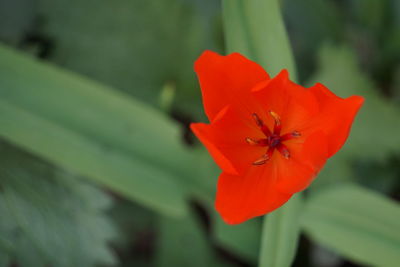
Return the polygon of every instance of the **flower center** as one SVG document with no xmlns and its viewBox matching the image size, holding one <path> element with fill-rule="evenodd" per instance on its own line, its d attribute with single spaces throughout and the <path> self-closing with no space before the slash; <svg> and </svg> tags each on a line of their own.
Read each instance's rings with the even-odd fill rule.
<svg viewBox="0 0 400 267">
<path fill-rule="evenodd" d="M 276 147 L 280 144 L 281 140 L 280 141 L 280 136 L 276 135 L 271 135 L 269 138 L 269 146 L 272 147 Z"/>
<path fill-rule="evenodd" d="M 281 121 L 279 115 L 272 111 L 269 111 L 269 114 L 273 117 L 274 121 L 274 127 L 272 131 L 266 126 L 256 113 L 253 113 L 252 116 L 255 122 L 265 136 L 265 138 L 259 139 L 246 138 L 246 142 L 251 145 L 259 146 L 264 147 L 268 147 L 267 152 L 258 159 L 253 162 L 253 165 L 262 165 L 272 158 L 273 153 L 276 148 L 284 158 L 289 159 L 290 157 L 290 153 L 288 149 L 282 142 L 301 136 L 301 134 L 297 131 L 281 135 Z"/>
</svg>

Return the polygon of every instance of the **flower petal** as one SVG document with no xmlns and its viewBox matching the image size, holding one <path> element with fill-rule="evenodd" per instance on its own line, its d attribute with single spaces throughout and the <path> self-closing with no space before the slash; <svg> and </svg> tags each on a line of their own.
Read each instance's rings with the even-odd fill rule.
<svg viewBox="0 0 400 267">
<path fill-rule="evenodd" d="M 277 185 L 277 189 L 282 192 L 293 194 L 303 190 L 310 185 L 327 160 L 327 140 L 324 132 L 318 131 L 301 140 L 295 139 L 288 141 L 286 145 L 288 147 L 290 154 L 290 158 L 287 159 L 279 155 L 275 161 L 277 168 L 277 174 L 278 180 Z"/>
<path fill-rule="evenodd" d="M 229 224 L 238 224 L 254 217 L 263 215 L 276 209 L 289 200 L 292 195 L 279 192 L 276 188 L 276 176 L 273 164 L 266 164 L 262 166 L 252 166 L 244 176 L 238 176 L 222 173 L 219 178 L 218 183 L 216 201 L 216 208 L 225 222 Z"/>
<path fill-rule="evenodd" d="M 269 75 L 265 72 L 261 66 L 254 62 L 237 53 L 233 53 L 227 56 L 222 56 L 211 51 L 205 51 L 198 59 L 195 63 L 195 70 L 198 76 L 202 92 L 203 101 L 205 112 L 211 122 L 218 113 L 223 108 L 232 101 L 232 98 L 239 98 L 240 100 L 242 94 L 248 94 L 252 88 L 259 82 L 269 79 Z"/>
<path fill-rule="evenodd" d="M 266 111 L 271 110 L 278 114 L 281 118 L 282 122 L 282 133 L 287 133 L 296 130 L 318 113 L 318 108 L 319 108 L 317 100 L 315 96 L 305 88 L 290 81 L 287 70 L 282 70 L 280 73 L 268 82 L 258 84 L 257 87 L 253 88 L 252 93 L 256 99 L 260 101 Z"/>
<path fill-rule="evenodd" d="M 361 107 L 364 101 L 364 98 L 359 96 L 354 96 L 344 99 L 337 96 L 320 83 L 319 83 L 309 89 L 309 90 L 318 100 L 320 108 L 319 115 L 306 127 L 313 130 L 320 129 L 325 132 L 328 142 L 328 157 L 333 156 L 343 145 L 348 137 L 353 121 L 358 111 Z"/>
<path fill-rule="evenodd" d="M 246 117 L 240 112 L 236 110 L 231 106 L 227 106 L 217 115 L 211 124 L 197 123 L 192 123 L 190 126 L 192 130 L 195 134 L 206 147 L 216 162 L 222 170 L 228 173 L 237 175 L 245 172 L 250 166 L 251 168 L 253 162 L 259 158 L 265 153 L 266 149 L 265 147 L 249 145 L 246 141 L 248 137 L 257 140 L 265 137 L 257 127 L 250 114 Z"/>
</svg>

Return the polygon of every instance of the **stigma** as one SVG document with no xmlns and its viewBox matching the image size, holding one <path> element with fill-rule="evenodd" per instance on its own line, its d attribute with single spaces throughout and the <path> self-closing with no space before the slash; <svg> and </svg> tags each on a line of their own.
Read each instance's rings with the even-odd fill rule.
<svg viewBox="0 0 400 267">
<path fill-rule="evenodd" d="M 301 136 L 300 132 L 295 131 L 281 135 L 282 126 L 280 116 L 273 111 L 267 112 L 270 114 L 274 121 L 273 129 L 269 129 L 264 123 L 262 119 L 255 113 L 252 114 L 252 117 L 256 124 L 261 130 L 265 137 L 260 139 L 255 139 L 248 137 L 244 139 L 249 145 L 256 146 L 266 147 L 266 153 L 261 156 L 260 158 L 255 160 L 252 164 L 255 165 L 262 165 L 266 163 L 271 159 L 274 152 L 276 150 L 286 159 L 290 159 L 290 152 L 286 145 L 282 143 L 291 139 L 296 138 Z"/>
</svg>

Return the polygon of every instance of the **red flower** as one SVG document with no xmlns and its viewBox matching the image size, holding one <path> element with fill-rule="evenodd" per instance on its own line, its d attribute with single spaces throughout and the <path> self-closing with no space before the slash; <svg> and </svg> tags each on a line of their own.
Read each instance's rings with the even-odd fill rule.
<svg viewBox="0 0 400 267">
<path fill-rule="evenodd" d="M 237 53 L 222 56 L 210 51 L 205 51 L 195 63 L 195 69 L 201 85 L 204 108 L 211 124 L 197 123 L 191 124 L 191 129 L 206 147 L 216 162 L 223 171 L 219 178 L 216 199 L 216 208 L 226 222 L 232 224 L 240 223 L 250 218 L 268 213 L 283 205 L 294 193 L 304 190 L 312 181 L 328 159 L 338 151 L 347 139 L 352 122 L 363 101 L 363 97 L 355 96 L 343 99 L 335 95 L 320 83 L 307 89 L 290 81 L 286 69 L 271 79 L 262 67 Z"/>
</svg>

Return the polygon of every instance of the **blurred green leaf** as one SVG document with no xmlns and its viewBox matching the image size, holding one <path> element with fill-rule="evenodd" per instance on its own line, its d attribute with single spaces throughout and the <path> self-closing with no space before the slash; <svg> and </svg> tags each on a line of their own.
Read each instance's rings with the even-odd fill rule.
<svg viewBox="0 0 400 267">
<path fill-rule="evenodd" d="M 400 177 L 400 155 L 398 154 L 396 155 L 392 155 L 387 158 L 385 162 L 376 162 L 372 159 L 368 160 L 358 160 L 354 165 L 355 180 L 358 184 L 365 185 L 366 187 L 381 193 L 389 195 L 396 194 L 400 188 L 400 180 L 397 178 Z"/>
<path fill-rule="evenodd" d="M 148 209 L 142 207 L 133 202 L 123 199 L 115 202 L 113 208 L 109 213 L 113 220 L 119 227 L 121 233 L 116 240 L 116 245 L 121 248 L 125 248 L 128 247 L 130 242 L 132 242 L 132 237 L 134 239 L 139 237 L 141 233 L 151 229 L 151 228 L 155 228 L 155 224 L 157 216 L 157 214 Z"/>
<path fill-rule="evenodd" d="M 239 52 L 262 65 L 271 76 L 275 75 L 284 68 L 288 69 L 291 76 L 292 80 L 296 80 L 296 75 L 295 64 L 293 60 L 290 46 L 280 11 L 278 0 L 255 0 L 251 1 L 241 0 L 223 0 L 224 31 L 226 43 L 228 52 Z"/>
<path fill-rule="evenodd" d="M 35 6 L 35 1 L 29 0 L 0 0 L 0 40 L 6 42 L 10 44 L 17 45 L 21 42 L 27 32 L 31 30 L 32 26 L 35 22 L 35 15 L 36 11 Z"/>
<path fill-rule="evenodd" d="M 371 191 L 355 185 L 344 185 L 342 186 L 332 187 L 314 194 L 308 199 L 305 212 L 303 216 L 302 224 L 306 232 L 316 241 L 355 261 L 366 264 L 376 266 L 397 266 L 400 261 L 400 256 L 399 252 L 400 248 L 400 206 L 396 203 L 382 196 Z"/>
<path fill-rule="evenodd" d="M 44 21 L 41 31 L 54 40 L 55 45 L 51 55 L 50 60 L 62 66 L 90 77 L 128 93 L 156 107 L 162 88 L 166 83 L 174 83 L 176 87 L 176 97 L 173 108 L 183 109 L 190 114 L 201 114 L 201 103 L 200 90 L 193 90 L 198 88 L 193 69 L 193 63 L 197 56 L 206 48 L 214 48 L 215 41 L 212 34 L 215 27 L 211 22 L 217 14 L 219 6 L 208 4 L 208 13 L 201 16 L 192 1 L 180 0 L 161 0 L 157 1 L 139 0 L 121 0 L 117 1 L 101 0 L 38 0 L 38 13 Z M 204 0 L 203 2 L 215 2 L 212 0 Z"/>
<path fill-rule="evenodd" d="M 272 267 L 291 266 L 295 256 L 297 247 L 300 229 L 300 217 L 302 209 L 302 198 L 301 194 L 296 194 L 283 206 L 266 217 L 263 224 L 262 239 L 259 262 L 259 266 Z"/>
<path fill-rule="evenodd" d="M 189 182 L 192 175 L 192 153 L 184 147 L 180 140 L 178 127 L 158 112 L 124 95 L 93 82 L 25 57 L 4 47 L 0 47 L 0 111 L 0 122 L 3 126 L 0 131 L 2 137 L 34 153 L 59 166 L 72 170 L 147 206 L 168 215 L 176 215 L 184 213 L 184 198 L 186 193 L 182 182 Z"/>
<path fill-rule="evenodd" d="M 214 202 L 216 190 L 216 185 L 218 177 L 221 172 L 220 168 L 216 164 L 209 154 L 207 150 L 203 147 L 198 149 L 192 149 L 191 152 L 193 157 L 196 165 L 195 170 L 197 170 L 193 174 L 190 179 L 190 191 L 198 200 L 203 201 L 205 205 L 207 205 Z"/>
<path fill-rule="evenodd" d="M 118 251 L 118 255 L 121 260 L 120 267 L 129 267 L 133 266 L 137 267 L 142 266 L 153 266 L 153 260 L 152 258 L 155 240 L 157 239 L 157 225 L 158 215 L 150 210 L 140 206 L 133 202 L 123 199 L 119 199 L 114 202 L 113 208 L 110 210 L 109 215 L 118 227 L 119 231 L 117 238 L 113 240 L 113 247 Z"/>
<path fill-rule="evenodd" d="M 304 81 L 305 77 L 309 77 L 315 69 L 315 63 L 317 55 L 316 50 L 318 50 L 323 43 L 329 41 L 338 41 L 344 39 L 346 28 L 345 22 L 343 18 L 343 14 L 337 6 L 337 2 L 322 0 L 282 0 L 282 10 L 292 45 L 296 61 L 302 65 L 297 70 L 300 81 Z"/>
<path fill-rule="evenodd" d="M 219 245 L 248 261 L 254 263 L 256 263 L 258 259 L 260 247 L 261 220 L 256 219 L 250 220 L 238 225 L 228 225 L 217 215 L 215 215 L 219 217 L 215 219 L 214 237 Z"/>
<path fill-rule="evenodd" d="M 77 266 L 94 266 L 100 263 L 108 265 L 114 265 L 116 260 L 109 250 L 107 243 L 115 237 L 115 229 L 103 212 L 111 206 L 111 201 L 104 193 L 92 186 L 83 182 L 68 174 L 57 171 L 49 166 L 10 147 L 0 144 L 0 213 L 2 218 L 0 222 L 0 264 L 3 260 L 2 266 L 7 266 L 4 256 L 21 266 L 58 266 L 62 267 Z"/>
<path fill-rule="evenodd" d="M 381 31 L 385 22 L 385 18 L 388 14 L 387 13 L 389 9 L 389 0 L 382 0 L 378 1 L 374 0 L 351 0 L 348 5 L 353 18 L 360 23 L 363 28 L 373 32 L 378 35 L 380 30 Z"/>
<path fill-rule="evenodd" d="M 195 220 L 194 214 L 190 213 L 185 218 L 175 218 L 161 217 L 159 221 L 160 223 L 160 236 L 156 258 L 156 266 L 164 267 L 175 266 L 195 266 L 193 267 L 215 266 L 215 256 L 210 243 L 207 239 L 204 231 L 198 221 Z"/>
</svg>

